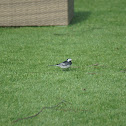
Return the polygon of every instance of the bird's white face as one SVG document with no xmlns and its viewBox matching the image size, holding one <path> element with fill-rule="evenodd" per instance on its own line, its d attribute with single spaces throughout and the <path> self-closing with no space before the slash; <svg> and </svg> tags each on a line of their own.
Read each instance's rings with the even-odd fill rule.
<svg viewBox="0 0 126 126">
<path fill-rule="evenodd" d="M 68 62 L 72 61 L 72 59 L 67 59 Z"/>
</svg>

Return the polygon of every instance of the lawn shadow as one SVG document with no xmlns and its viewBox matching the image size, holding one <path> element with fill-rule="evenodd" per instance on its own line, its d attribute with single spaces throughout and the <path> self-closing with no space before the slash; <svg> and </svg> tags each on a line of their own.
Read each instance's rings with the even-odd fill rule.
<svg viewBox="0 0 126 126">
<path fill-rule="evenodd" d="M 80 23 L 88 19 L 91 14 L 91 12 L 89 11 L 77 11 L 79 12 L 74 12 L 74 16 L 70 24 L 71 25 Z"/>
</svg>

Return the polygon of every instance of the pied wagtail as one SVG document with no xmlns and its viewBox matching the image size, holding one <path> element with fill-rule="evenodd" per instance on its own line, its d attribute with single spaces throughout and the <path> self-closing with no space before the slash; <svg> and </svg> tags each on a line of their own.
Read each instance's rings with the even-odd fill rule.
<svg viewBox="0 0 126 126">
<path fill-rule="evenodd" d="M 51 66 L 57 66 L 61 68 L 68 68 L 72 65 L 72 61 L 71 63 L 72 59 L 66 59 L 68 60 L 61 63 L 54 65 L 48 65 Z"/>
</svg>

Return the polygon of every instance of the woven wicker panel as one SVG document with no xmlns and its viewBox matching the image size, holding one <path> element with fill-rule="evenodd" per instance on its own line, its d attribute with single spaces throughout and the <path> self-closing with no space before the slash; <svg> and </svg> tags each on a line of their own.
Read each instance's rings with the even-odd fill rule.
<svg viewBox="0 0 126 126">
<path fill-rule="evenodd" d="M 0 0 L 0 26 L 36 26 L 55 25 L 68 25 L 73 16 L 74 10 L 74 0 Z"/>
</svg>

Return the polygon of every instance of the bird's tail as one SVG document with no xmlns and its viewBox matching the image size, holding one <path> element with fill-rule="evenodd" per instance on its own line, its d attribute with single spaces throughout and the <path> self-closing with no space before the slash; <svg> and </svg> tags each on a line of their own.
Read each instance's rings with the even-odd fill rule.
<svg viewBox="0 0 126 126">
<path fill-rule="evenodd" d="M 57 65 L 47 65 L 50 66 L 59 66 Z"/>
</svg>

